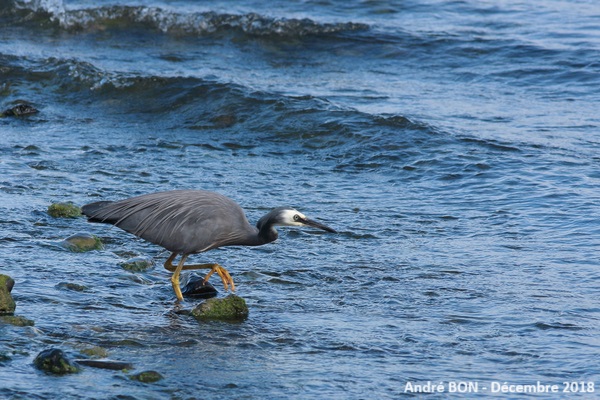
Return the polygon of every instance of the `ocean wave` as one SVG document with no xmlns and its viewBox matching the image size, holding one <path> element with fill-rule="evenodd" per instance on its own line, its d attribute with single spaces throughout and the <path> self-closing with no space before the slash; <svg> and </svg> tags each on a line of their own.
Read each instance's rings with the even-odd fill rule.
<svg viewBox="0 0 600 400">
<path fill-rule="evenodd" d="M 93 31 L 111 29 L 119 29 L 144 28 L 159 31 L 166 34 L 181 35 L 206 36 L 231 32 L 254 36 L 298 37 L 320 35 L 334 35 L 338 33 L 369 30 L 369 25 L 354 22 L 322 23 L 306 18 L 301 19 L 289 18 L 275 18 L 254 13 L 240 14 L 231 14 L 212 12 L 181 13 L 156 7 L 140 6 L 112 6 L 71 10 L 66 9 L 61 1 L 51 0 L 37 0 L 35 1 L 18 1 L 14 7 L 19 13 L 18 22 L 28 23 L 35 19 L 43 24 L 53 24 L 58 28 L 70 31 Z"/>
<path fill-rule="evenodd" d="M 67 118 L 108 121 L 116 119 L 121 123 L 150 124 L 163 132 L 178 132 L 178 137 L 194 138 L 187 143 L 207 141 L 209 145 L 220 149 L 232 143 L 241 148 L 250 148 L 256 155 L 299 154 L 311 158 L 337 164 L 336 171 L 395 170 L 414 164 L 419 156 L 424 142 L 437 147 L 439 140 L 445 141 L 445 135 L 439 135 L 435 128 L 406 116 L 369 114 L 318 96 L 295 96 L 261 90 L 240 84 L 207 77 L 143 75 L 105 70 L 91 63 L 71 58 L 50 58 L 34 61 L 0 54 L 0 65 L 6 73 L 6 80 L 20 82 L 15 93 L 36 94 L 24 100 L 32 101 L 41 111 L 38 118 L 49 120 L 63 120 Z"/>
</svg>

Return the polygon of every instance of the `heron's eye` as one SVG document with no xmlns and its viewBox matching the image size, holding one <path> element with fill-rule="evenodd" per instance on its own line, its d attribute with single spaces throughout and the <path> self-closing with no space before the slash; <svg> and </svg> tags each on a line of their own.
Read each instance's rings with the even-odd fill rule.
<svg viewBox="0 0 600 400">
<path fill-rule="evenodd" d="M 297 222 L 298 220 L 299 222 L 301 218 L 300 217 L 298 214 L 295 214 L 293 218 L 295 222 L 296 221 Z"/>
</svg>

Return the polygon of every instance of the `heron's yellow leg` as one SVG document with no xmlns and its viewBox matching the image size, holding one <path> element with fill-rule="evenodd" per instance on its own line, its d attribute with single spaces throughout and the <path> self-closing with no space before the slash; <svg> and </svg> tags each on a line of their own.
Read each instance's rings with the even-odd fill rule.
<svg viewBox="0 0 600 400">
<path fill-rule="evenodd" d="M 168 271 L 174 272 L 177 267 L 177 266 L 172 263 L 175 258 L 176 258 L 177 254 L 178 253 L 172 253 L 166 261 L 164 265 L 165 269 L 170 270 Z"/>
<path fill-rule="evenodd" d="M 164 267 L 168 270 L 174 273 L 171 280 L 177 279 L 177 286 L 179 289 L 179 272 L 186 270 L 211 269 L 211 271 L 205 276 L 204 281 L 206 283 L 212 274 L 216 272 L 221 278 L 226 291 L 230 289 L 235 292 L 235 285 L 231 276 L 227 270 L 218 264 L 212 263 L 208 264 L 204 264 L 182 265 L 188 255 L 183 255 L 181 260 L 176 266 L 172 263 L 178 254 L 172 253 L 166 261 Z M 177 295 L 177 290 L 174 283 L 174 289 Z M 174 276 L 176 272 L 178 276 Z"/>
<path fill-rule="evenodd" d="M 184 263 L 187 257 L 187 255 L 183 255 L 176 268 L 171 278 L 172 285 L 175 293 L 179 301 L 183 301 L 183 296 L 180 287 L 179 279 L 180 273 L 183 267 L 184 267 Z M 169 259 L 174 258 L 172 255 Z"/>
</svg>

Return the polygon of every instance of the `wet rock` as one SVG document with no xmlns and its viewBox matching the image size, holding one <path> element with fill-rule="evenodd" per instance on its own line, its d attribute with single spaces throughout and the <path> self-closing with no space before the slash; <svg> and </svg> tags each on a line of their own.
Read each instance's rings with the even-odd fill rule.
<svg viewBox="0 0 600 400">
<path fill-rule="evenodd" d="M 84 355 L 93 358 L 104 358 L 108 357 L 108 351 L 105 349 L 99 346 L 91 346 L 93 347 L 88 347 L 81 350 L 80 352 Z"/>
<path fill-rule="evenodd" d="M 9 292 L 11 292 L 14 286 L 15 282 L 10 276 L 2 274 L 0 274 L 0 288 L 4 288 Z"/>
<path fill-rule="evenodd" d="M 24 317 L 13 315 L 16 308 L 16 304 L 11 295 L 12 288 L 14 287 L 14 280 L 9 276 L 0 274 L 0 322 L 10 324 L 17 326 L 33 326 L 34 322 Z"/>
<path fill-rule="evenodd" d="M 249 313 L 248 308 L 244 299 L 233 294 L 221 299 L 214 298 L 209 299 L 199 305 L 192 310 L 192 314 L 196 319 L 203 320 L 216 320 L 239 321 L 246 319 Z"/>
<path fill-rule="evenodd" d="M 119 361 L 109 360 L 103 360 L 81 359 L 76 359 L 75 363 L 86 366 L 94 368 L 113 370 L 121 371 L 125 370 L 129 370 L 133 369 L 133 365 L 131 363 Z"/>
<path fill-rule="evenodd" d="M 10 294 L 14 285 L 14 281 L 10 276 L 0 274 L 0 315 L 7 314 L 13 314 L 16 308 L 16 304 Z"/>
<path fill-rule="evenodd" d="M 134 375 L 130 375 L 130 379 L 145 383 L 153 383 L 159 381 L 163 379 L 163 376 L 159 373 L 155 371 L 145 371 Z"/>
<path fill-rule="evenodd" d="M 204 279 L 194 274 L 191 274 L 187 281 L 182 289 L 182 294 L 186 297 L 199 298 L 206 299 L 216 297 L 218 292 L 214 286 L 208 282 L 204 283 Z"/>
<path fill-rule="evenodd" d="M 104 345 L 110 347 L 144 347 L 144 344 L 141 343 L 137 341 L 130 339 L 123 339 L 119 340 L 109 340 L 102 343 Z"/>
<path fill-rule="evenodd" d="M 86 286 L 74 283 L 66 282 L 62 282 L 58 284 L 55 286 L 59 289 L 60 289 L 79 292 L 84 292 L 89 290 L 90 289 Z"/>
<path fill-rule="evenodd" d="M 131 258 L 125 261 L 120 264 L 123 269 L 133 272 L 143 272 L 153 267 L 154 264 L 152 258 L 140 256 L 141 257 L 137 257 Z"/>
<path fill-rule="evenodd" d="M 0 113 L 0 117 L 14 116 L 18 117 L 31 115 L 39 112 L 37 109 L 30 105 L 25 103 L 21 103 L 16 105 L 11 108 L 4 111 Z"/>
<path fill-rule="evenodd" d="M 66 249 L 73 252 L 85 252 L 89 251 L 102 249 L 103 247 L 101 240 L 97 237 L 88 233 L 78 233 L 69 237 L 60 243 L 61 246 Z"/>
<path fill-rule="evenodd" d="M 49 206 L 47 211 L 50 216 L 57 218 L 74 218 L 82 216 L 81 208 L 71 203 L 54 203 Z"/>
<path fill-rule="evenodd" d="M 7 315 L 2 315 L 4 316 L 0 316 L 0 321 L 4 323 L 10 324 L 16 326 L 22 327 L 27 326 L 34 326 L 34 321 L 33 321 L 21 316 Z"/>
<path fill-rule="evenodd" d="M 36 368 L 45 372 L 59 375 L 79 372 L 79 368 L 71 363 L 62 350 L 53 348 L 40 352 L 34 361 L 34 365 Z"/>
<path fill-rule="evenodd" d="M 237 123 L 237 119 L 235 115 L 227 114 L 221 114 L 223 115 L 218 115 L 212 118 L 211 119 L 211 123 L 212 121 L 215 126 L 216 127 L 221 128 L 225 128 L 230 127 L 236 124 Z"/>
<path fill-rule="evenodd" d="M 8 354 L 4 353 L 0 353 L 0 366 L 4 366 L 6 362 L 7 363 L 10 362 L 12 359 Z"/>
</svg>

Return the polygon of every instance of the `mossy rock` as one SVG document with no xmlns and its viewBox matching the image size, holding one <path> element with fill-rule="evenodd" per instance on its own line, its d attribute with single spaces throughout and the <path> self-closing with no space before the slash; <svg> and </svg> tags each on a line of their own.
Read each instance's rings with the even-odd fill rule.
<svg viewBox="0 0 600 400">
<path fill-rule="evenodd" d="M 7 315 L 2 315 L 4 316 L 0 316 L 0 321 L 9 324 L 16 326 L 22 327 L 27 326 L 34 326 L 34 321 L 33 321 L 21 316 Z"/>
<path fill-rule="evenodd" d="M 221 299 L 215 298 L 209 299 L 199 305 L 192 310 L 192 314 L 196 319 L 203 320 L 215 320 L 238 321 L 242 321 L 248 317 L 249 311 L 244 299 L 233 294 Z"/>
<path fill-rule="evenodd" d="M 0 274 L 0 288 L 6 288 L 7 292 L 11 292 L 14 286 L 15 282 L 10 276 L 2 274 Z"/>
<path fill-rule="evenodd" d="M 159 381 L 163 379 L 163 376 L 159 373 L 155 371 L 144 371 L 134 375 L 131 375 L 129 378 L 132 380 L 134 380 L 145 383 L 153 383 Z"/>
<path fill-rule="evenodd" d="M 108 351 L 105 349 L 101 347 L 97 346 L 91 346 L 93 347 L 88 347 L 81 350 L 80 352 L 84 355 L 93 358 L 104 358 L 108 357 Z"/>
<path fill-rule="evenodd" d="M 66 239 L 59 244 L 66 249 L 73 252 L 85 252 L 102 249 L 103 247 L 102 241 L 97 237 L 88 233 L 79 233 L 71 236 Z"/>
<path fill-rule="evenodd" d="M 58 218 L 74 218 L 78 217 L 82 215 L 81 208 L 71 203 L 52 203 L 48 208 L 48 214 L 53 217 Z"/>
<path fill-rule="evenodd" d="M 78 292 L 84 292 L 90 290 L 87 286 L 75 283 L 67 282 L 62 282 L 58 284 L 57 283 L 56 288 L 64 290 L 66 290 Z"/>
<path fill-rule="evenodd" d="M 53 348 L 40 352 L 34 361 L 34 366 L 38 369 L 48 373 L 60 375 L 79 372 L 79 368 L 71 363 L 62 350 Z"/>
<path fill-rule="evenodd" d="M 0 315 L 5 314 L 13 314 L 16 308 L 16 304 L 13 299 L 10 293 L 14 285 L 14 281 L 10 276 L 0 274 Z"/>
<path fill-rule="evenodd" d="M 153 267 L 154 264 L 151 258 L 147 257 L 139 256 L 141 257 L 137 257 L 131 258 L 125 261 L 120 264 L 123 269 L 133 272 L 143 272 Z"/>
</svg>

